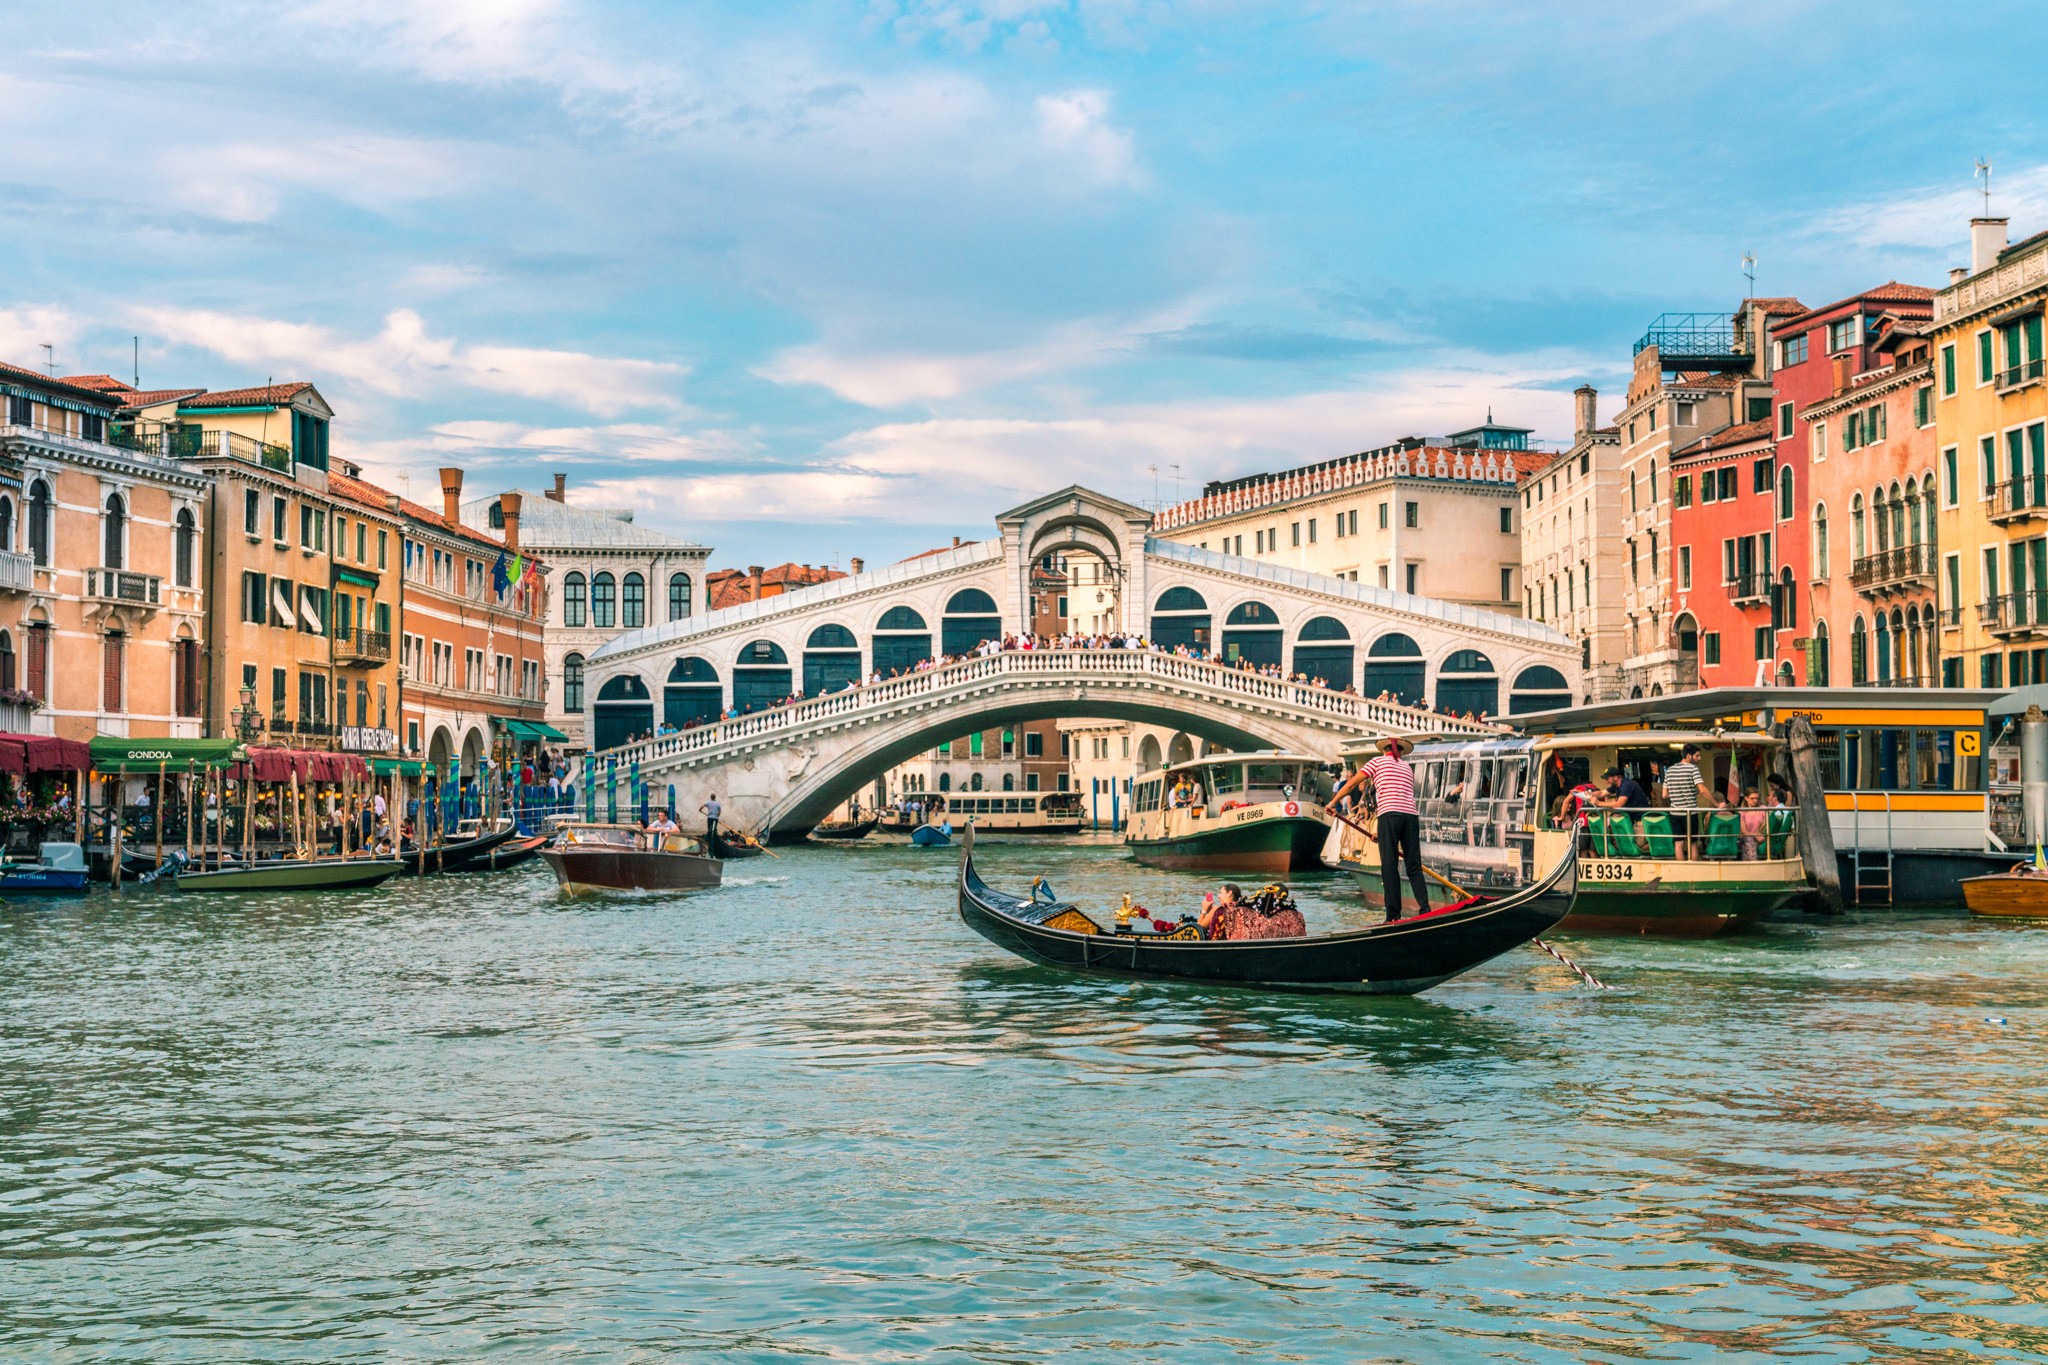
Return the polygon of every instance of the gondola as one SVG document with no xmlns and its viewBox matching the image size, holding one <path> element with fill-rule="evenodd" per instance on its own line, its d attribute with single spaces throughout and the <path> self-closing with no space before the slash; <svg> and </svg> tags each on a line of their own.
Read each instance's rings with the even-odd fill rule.
<svg viewBox="0 0 2048 1365">
<path fill-rule="evenodd" d="M 834 841 L 849 841 L 862 839 L 876 828 L 880 816 L 871 815 L 861 820 L 826 823 L 814 827 L 809 835 L 812 839 Z"/>
<path fill-rule="evenodd" d="M 550 840 L 547 835 L 530 835 L 514 839 L 491 850 L 482 859 L 470 861 L 467 870 L 478 871 L 482 870 L 497 871 L 520 865 L 537 857 Z"/>
<path fill-rule="evenodd" d="M 490 832 L 421 848 L 407 845 L 400 856 L 406 875 L 425 875 L 437 872 L 463 871 L 518 834 L 516 823 L 505 821 L 502 826 Z"/>
<path fill-rule="evenodd" d="M 1570 912 L 1577 890 L 1577 854 L 1569 852 L 1543 881 L 1509 894 L 1358 929 L 1299 938 L 1228 941 L 1170 938 L 1166 934 L 1106 933 L 1071 902 L 1026 900 L 988 887 L 975 871 L 970 837 L 960 863 L 957 909 L 967 925 L 998 946 L 1043 965 L 1117 975 L 1305 991 L 1411 994 L 1423 991 L 1548 932 Z"/>
<path fill-rule="evenodd" d="M 709 834 L 707 841 L 711 855 L 721 860 L 732 860 L 759 857 L 765 852 L 764 846 L 743 833 L 736 838 L 722 829 Z"/>
</svg>

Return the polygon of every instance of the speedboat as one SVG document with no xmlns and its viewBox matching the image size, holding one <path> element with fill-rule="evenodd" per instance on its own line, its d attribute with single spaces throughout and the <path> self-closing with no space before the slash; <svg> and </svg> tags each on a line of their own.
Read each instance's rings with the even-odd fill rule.
<svg viewBox="0 0 2048 1365">
<path fill-rule="evenodd" d="M 0 897 L 27 897 L 79 893 L 86 889 L 88 866 L 82 846 L 74 842 L 44 842 L 39 845 L 37 861 L 0 861 Z"/>
<path fill-rule="evenodd" d="M 609 890 L 682 890 L 711 888 L 722 884 L 722 864 L 697 837 L 678 834 L 648 835 L 632 824 L 562 822 L 558 843 L 539 852 L 554 872 L 564 893 L 573 896 Z"/>
</svg>

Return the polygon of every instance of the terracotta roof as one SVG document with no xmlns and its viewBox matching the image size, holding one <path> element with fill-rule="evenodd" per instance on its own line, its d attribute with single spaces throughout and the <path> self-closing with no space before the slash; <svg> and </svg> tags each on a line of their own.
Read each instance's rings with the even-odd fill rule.
<svg viewBox="0 0 2048 1365">
<path fill-rule="evenodd" d="M 735 569 L 712 570 L 705 579 L 708 608 L 714 611 L 805 587 L 848 577 L 845 572 L 824 566 L 799 565 L 792 562 L 762 570 L 757 578 L 749 572 Z M 768 587 L 775 587 L 777 592 L 763 592 Z"/>
<path fill-rule="evenodd" d="M 111 403 L 108 395 L 95 389 L 76 383 L 71 380 L 53 377 L 44 372 L 27 367 L 0 361 L 0 374 L 32 381 L 42 386 L 57 389 L 67 389 L 80 396 Z"/>
<path fill-rule="evenodd" d="M 1778 328 L 1790 328 L 1827 314 L 1842 310 L 1851 305 L 1866 301 L 1895 302 L 1927 302 L 1930 306 L 1935 291 L 1921 286 L 1902 283 L 1894 280 L 1817 307 L 1803 311 L 1780 322 Z"/>
<path fill-rule="evenodd" d="M 1932 299 L 1936 291 L 1932 288 L 1904 283 L 1893 280 L 1866 291 L 1859 297 L 1889 300 L 1913 300 L 1926 301 Z"/>
<path fill-rule="evenodd" d="M 126 393 L 135 392 L 130 385 L 107 374 L 75 375 L 61 377 L 59 381 L 76 387 L 92 389 L 97 391 Z"/>
<path fill-rule="evenodd" d="M 1675 460 L 1722 451 L 1756 442 L 1770 442 L 1774 440 L 1771 418 L 1767 417 L 1732 425 L 1681 448 L 1673 454 Z"/>
<path fill-rule="evenodd" d="M 1804 312 L 1806 307 L 1801 300 L 1793 297 L 1761 297 L 1745 300 L 1745 303 L 1755 306 L 1768 315 L 1774 316 Z"/>
<path fill-rule="evenodd" d="M 201 399 L 180 405 L 196 409 L 257 406 L 286 406 L 300 394 L 314 387 L 309 381 L 288 382 L 233 390 L 205 393 Z"/>
<path fill-rule="evenodd" d="M 444 533 L 495 551 L 506 549 L 502 540 L 460 523 L 450 523 L 435 509 L 398 497 L 396 511 L 399 516 L 422 523 Z M 330 469 L 327 485 L 331 494 L 387 514 L 392 514 L 391 499 L 395 496 L 387 489 Z M 530 560 L 536 557 L 522 546 L 522 551 Z"/>
</svg>

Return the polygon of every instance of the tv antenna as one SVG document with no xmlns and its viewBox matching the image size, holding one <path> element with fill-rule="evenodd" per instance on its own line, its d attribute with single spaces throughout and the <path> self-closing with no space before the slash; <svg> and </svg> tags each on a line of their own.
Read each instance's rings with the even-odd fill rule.
<svg viewBox="0 0 2048 1365">
<path fill-rule="evenodd" d="M 1747 281 L 1747 297 L 1756 298 L 1755 277 L 1755 271 L 1757 260 L 1753 252 L 1745 251 L 1741 259 L 1742 269 Z"/>
<path fill-rule="evenodd" d="M 1176 504 L 1181 500 L 1180 478 L 1181 467 L 1177 462 L 1169 466 L 1173 474 L 1175 485 L 1175 492 Z"/>
<path fill-rule="evenodd" d="M 46 352 L 46 371 L 51 377 L 55 378 L 54 347 L 52 343 L 39 343 Z"/>
<path fill-rule="evenodd" d="M 1155 462 L 1146 466 L 1153 476 L 1155 485 L 1154 507 L 1156 511 L 1162 505 L 1160 499 L 1159 468 Z"/>
<path fill-rule="evenodd" d="M 1981 182 L 1981 191 L 1984 203 L 1984 216 L 1989 218 L 1991 210 L 1990 200 L 1991 192 L 1992 163 L 1987 159 L 1980 157 L 1975 162 L 1975 174 Z"/>
</svg>

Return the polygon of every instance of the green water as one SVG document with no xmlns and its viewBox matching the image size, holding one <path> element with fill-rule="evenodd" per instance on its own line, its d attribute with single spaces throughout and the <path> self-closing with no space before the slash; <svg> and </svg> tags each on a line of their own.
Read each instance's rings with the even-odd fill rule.
<svg viewBox="0 0 2048 1365">
<path fill-rule="evenodd" d="M 1945 915 L 1786 923 L 1741 940 L 1700 944 L 1583 940 L 1572 946 L 1617 988 L 1598 994 L 1529 949 L 1415 999 L 1295 997 L 1068 977 L 1018 963 L 965 930 L 951 912 L 951 855 L 873 845 L 804 849 L 732 866 L 725 889 L 692 897 L 561 903 L 544 867 L 331 897 L 205 898 L 145 891 L 0 914 L 0 1358 L 57 1361 L 653 1361 L 1316 1361 L 1963 1360 L 2048 1353 L 2048 1115 L 2043 1078 L 2048 932 Z M 1171 905 L 1200 879 L 1134 868 L 1108 847 L 1010 845 L 983 850 L 991 881 L 1020 887 L 1045 869 L 1067 895 Z M 1304 896 L 1312 927 L 1350 915 L 1338 883 L 1311 879 Z"/>
</svg>

